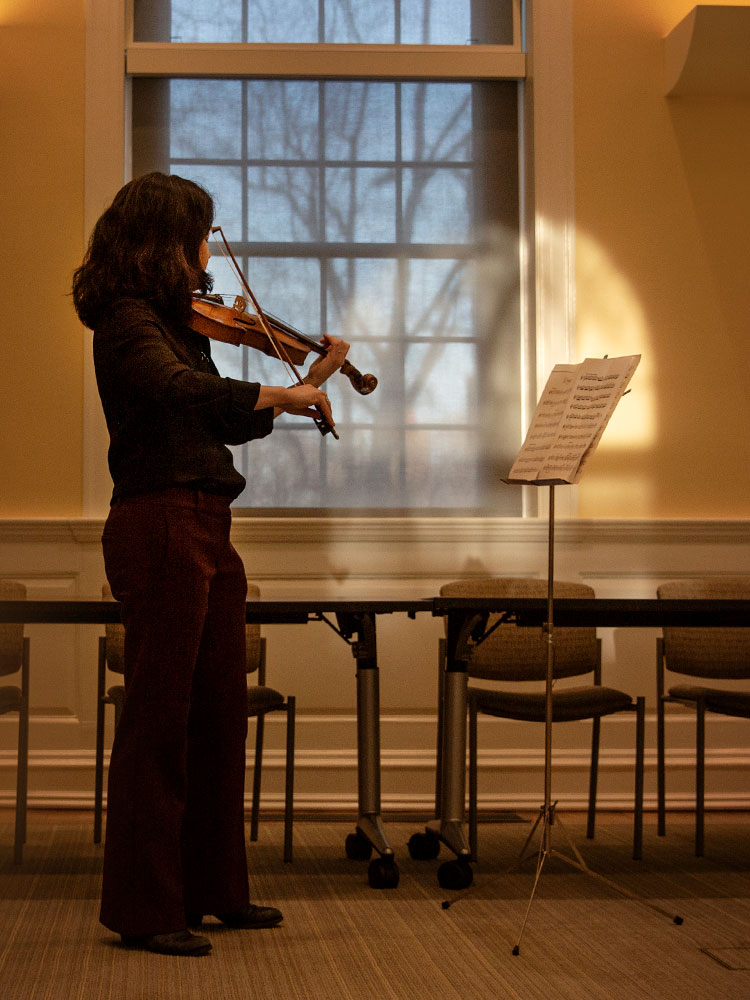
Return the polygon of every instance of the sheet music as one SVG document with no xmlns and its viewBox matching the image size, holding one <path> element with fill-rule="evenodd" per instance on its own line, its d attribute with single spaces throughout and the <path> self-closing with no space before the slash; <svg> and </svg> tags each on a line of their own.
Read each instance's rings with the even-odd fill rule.
<svg viewBox="0 0 750 1000">
<path fill-rule="evenodd" d="M 551 373 L 537 406 L 524 442 L 506 480 L 510 483 L 545 484 L 573 484 L 579 481 L 585 463 L 593 452 L 616 406 L 624 392 L 640 360 L 640 354 L 609 359 L 588 358 L 577 365 L 556 365 Z"/>
</svg>

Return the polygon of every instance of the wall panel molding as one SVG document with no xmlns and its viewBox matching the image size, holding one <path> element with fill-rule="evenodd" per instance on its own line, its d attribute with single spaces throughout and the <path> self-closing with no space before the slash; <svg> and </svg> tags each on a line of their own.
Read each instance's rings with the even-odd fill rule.
<svg viewBox="0 0 750 1000">
<path fill-rule="evenodd" d="M 544 519 L 456 518 L 235 518 L 232 535 L 250 576 L 270 596 L 431 596 L 449 579 L 494 574 L 545 577 L 547 564 L 547 525 Z M 280 690 L 298 695 L 297 807 L 302 811 L 356 811 L 356 664 L 348 647 L 321 622 L 304 625 L 267 627 L 269 681 Z M 600 596 L 651 597 L 662 580 L 693 576 L 750 573 L 750 521 L 666 520 L 561 520 L 556 525 L 556 577 L 588 581 Z M 96 626 L 26 626 L 31 642 L 32 697 L 30 790 L 32 805 L 89 808 L 92 801 L 97 641 L 102 629 Z M 429 811 L 434 793 L 435 719 L 437 644 L 442 621 L 424 613 L 411 622 L 403 615 L 382 615 L 377 622 L 382 714 L 383 807 L 387 811 Z M 103 519 L 0 519 L 0 577 L 25 580 L 31 597 L 97 596 L 104 577 L 100 543 Z M 482 719 L 480 737 L 480 801 L 482 808 L 538 808 L 542 792 L 543 746 L 538 728 Z M 655 799 L 655 629 L 602 629 L 605 682 L 647 697 L 647 802 L 652 809 Z M 707 801 L 710 808 L 750 808 L 750 728 L 745 721 L 711 716 L 707 723 Z M 608 720 L 603 729 L 601 799 L 604 808 L 628 808 L 632 797 L 632 719 Z M 588 727 L 554 729 L 554 794 L 567 809 L 585 806 Z M 694 716 L 676 711 L 668 716 L 668 795 L 671 808 L 690 808 L 693 792 Z M 277 810 L 282 798 L 284 721 L 269 719 L 264 808 Z M 0 717 L 0 804 L 13 800 L 16 734 L 15 717 Z M 109 748 L 113 723 L 108 712 L 106 741 Z"/>
</svg>

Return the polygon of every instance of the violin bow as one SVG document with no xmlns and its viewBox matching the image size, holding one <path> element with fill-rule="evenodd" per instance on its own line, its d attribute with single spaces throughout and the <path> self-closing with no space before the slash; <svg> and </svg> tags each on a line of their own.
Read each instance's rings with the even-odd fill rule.
<svg viewBox="0 0 750 1000">
<path fill-rule="evenodd" d="M 264 333 L 273 347 L 279 359 L 296 380 L 298 385 L 305 384 L 302 377 L 273 330 L 264 313 L 244 274 L 238 264 L 221 226 L 212 226 L 210 232 L 215 238 L 218 233 L 221 240 L 215 239 L 222 254 L 230 265 L 242 287 L 247 294 L 255 310 Z M 329 433 L 338 441 L 340 436 L 324 415 L 320 408 L 316 406 L 319 417 L 312 419 L 323 436 Z"/>
</svg>

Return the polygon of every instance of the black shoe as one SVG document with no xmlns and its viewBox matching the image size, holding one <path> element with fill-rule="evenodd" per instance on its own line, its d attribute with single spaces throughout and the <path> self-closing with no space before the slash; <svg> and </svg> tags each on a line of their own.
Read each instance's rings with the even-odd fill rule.
<svg viewBox="0 0 750 1000">
<path fill-rule="evenodd" d="M 198 956 L 207 955 L 212 949 L 212 943 L 206 938 L 199 935 L 194 935 L 185 930 L 171 933 L 137 936 L 121 935 L 123 944 L 130 947 L 166 955 L 191 956 Z"/>
<path fill-rule="evenodd" d="M 230 928 L 241 929 L 268 928 L 275 926 L 283 920 L 283 914 L 276 908 L 260 906 L 249 904 L 245 909 L 231 913 L 214 915 L 223 923 Z M 200 926 L 203 919 L 203 914 L 188 914 L 187 919 L 188 926 L 193 927 Z"/>
</svg>

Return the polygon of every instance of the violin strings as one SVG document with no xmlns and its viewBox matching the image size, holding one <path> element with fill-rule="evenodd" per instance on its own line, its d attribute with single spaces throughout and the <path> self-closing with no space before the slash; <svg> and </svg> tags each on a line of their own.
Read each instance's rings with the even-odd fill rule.
<svg viewBox="0 0 750 1000">
<path fill-rule="evenodd" d="M 243 277 L 234 256 L 229 249 L 222 228 L 218 226 L 211 229 L 212 242 L 216 244 L 225 261 L 229 266 L 240 286 L 244 290 Z M 276 337 L 272 335 L 262 313 L 258 310 L 258 317 L 262 327 L 278 358 L 284 366 L 290 376 L 299 379 L 298 372 L 290 370 L 290 363 L 288 357 L 283 356 L 281 347 Z M 217 231 L 220 235 L 221 241 L 216 235 Z"/>
</svg>

